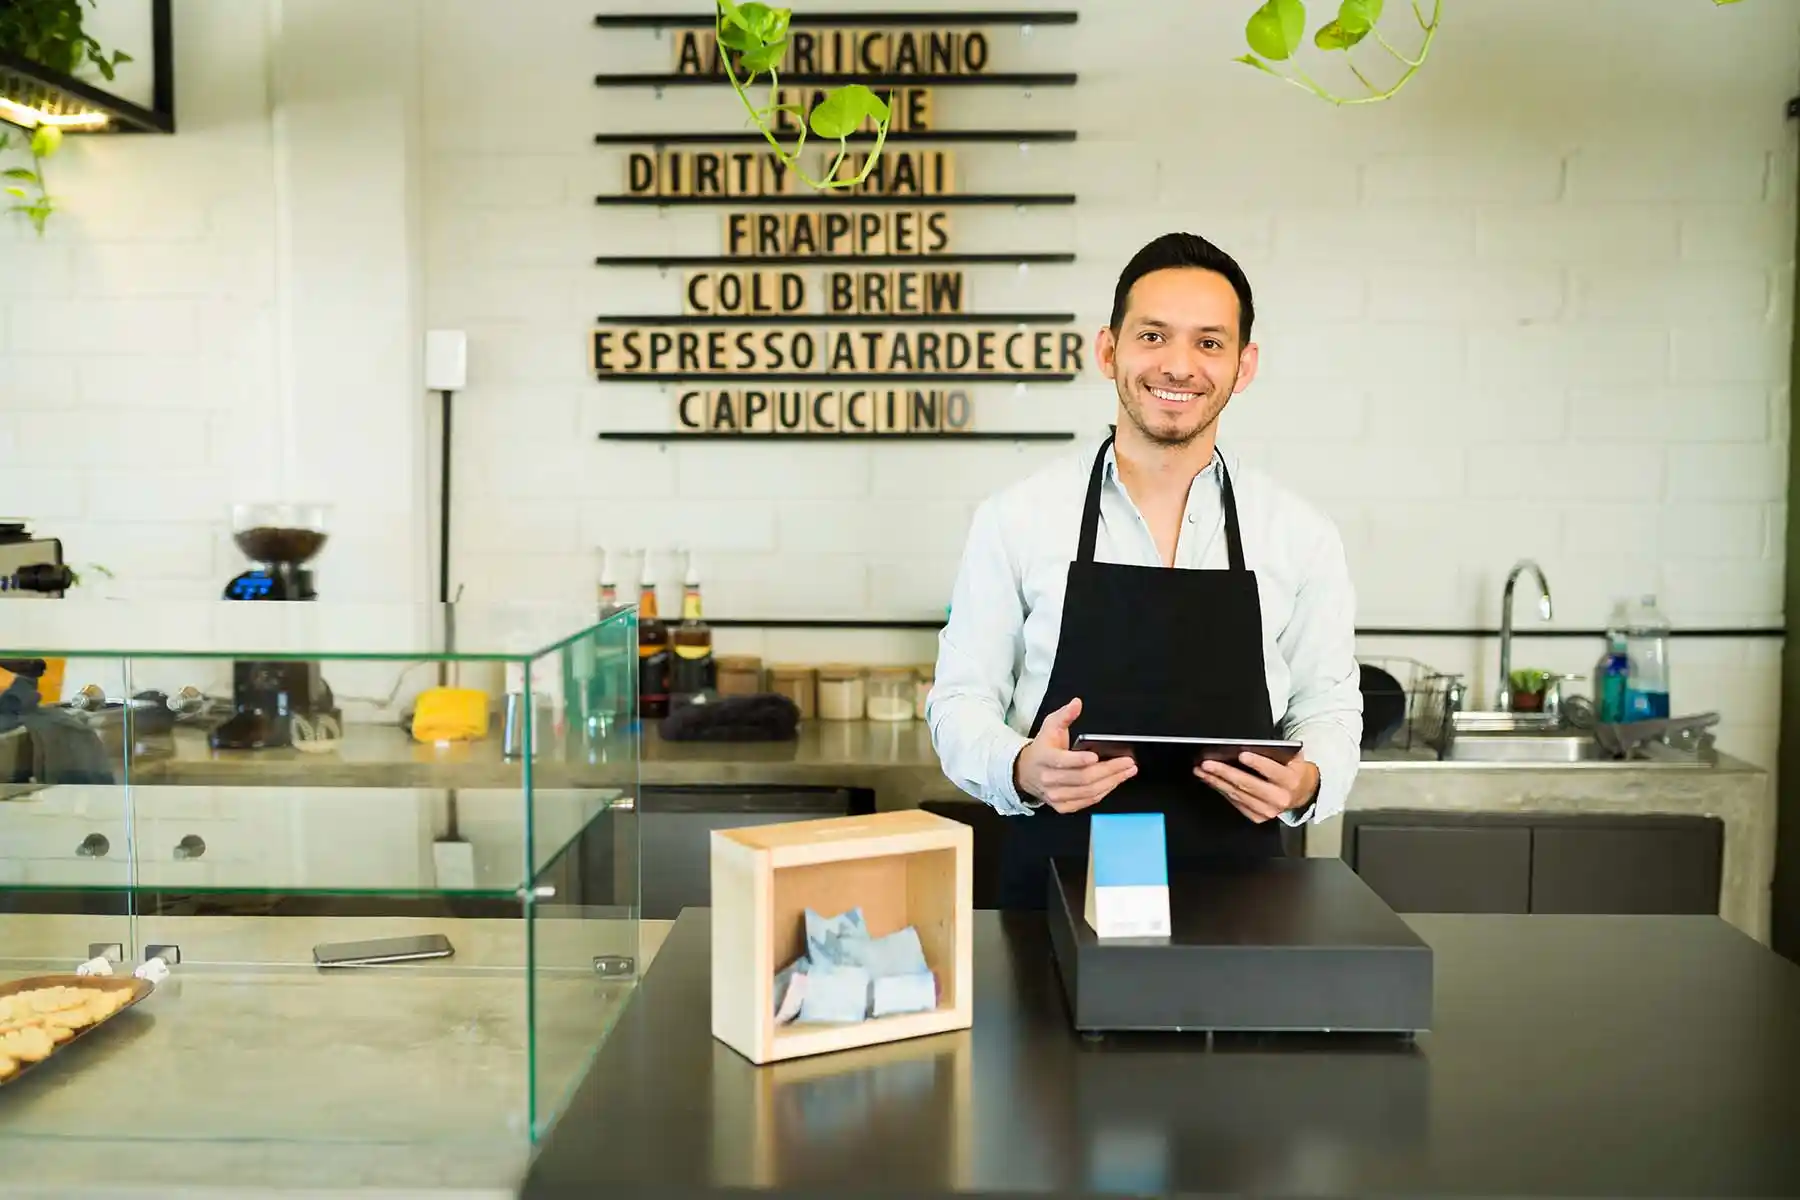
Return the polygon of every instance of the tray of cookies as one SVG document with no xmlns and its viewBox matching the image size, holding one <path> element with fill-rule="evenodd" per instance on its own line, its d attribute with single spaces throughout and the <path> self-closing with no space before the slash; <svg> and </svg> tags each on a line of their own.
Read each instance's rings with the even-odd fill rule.
<svg viewBox="0 0 1800 1200">
<path fill-rule="evenodd" d="M 155 985 L 140 978 L 59 974 L 32 977 L 0 984 L 0 1088 L 19 1079 L 150 994 Z"/>
</svg>

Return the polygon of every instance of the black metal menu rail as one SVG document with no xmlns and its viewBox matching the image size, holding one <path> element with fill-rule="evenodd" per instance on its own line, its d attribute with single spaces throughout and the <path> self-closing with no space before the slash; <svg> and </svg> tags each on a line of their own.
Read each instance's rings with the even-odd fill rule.
<svg viewBox="0 0 1800 1200">
<path fill-rule="evenodd" d="M 1078 138 L 1077 131 L 1071 130 L 964 130 L 909 131 L 890 132 L 885 139 L 886 145 L 928 143 L 957 144 L 989 143 L 1014 144 L 1075 142 Z M 709 133 L 703 132 L 644 132 L 640 133 L 596 133 L 594 140 L 596 145 L 766 145 L 766 137 L 756 132 Z M 862 134 L 850 138 L 851 145 L 873 145 L 874 135 Z"/>
<path fill-rule="evenodd" d="M 935 11 L 914 9 L 905 11 L 877 11 L 846 13 L 805 13 L 793 19 L 791 28 L 838 27 L 936 27 L 1072 25 L 1077 23 L 1079 14 L 1071 10 L 957 10 Z M 715 19 L 708 15 L 634 14 L 599 14 L 594 19 L 595 25 L 604 28 L 669 29 L 715 27 Z"/>
<path fill-rule="evenodd" d="M 782 75 L 783 86 L 810 87 L 833 87 L 851 84 L 862 84 L 872 89 L 903 87 L 1063 87 L 1076 85 L 1077 74 L 1064 73 L 917 74 L 893 74 L 867 75 L 848 73 Z M 709 74 L 644 73 L 602 73 L 595 76 L 595 85 L 602 87 L 636 87 L 719 86 L 722 80 Z"/>
<path fill-rule="evenodd" d="M 1001 441 L 1036 442 L 1072 440 L 1075 435 L 1067 432 L 970 430 L 962 432 L 933 432 L 902 435 L 852 432 L 832 433 L 791 433 L 778 435 L 781 442 L 909 441 L 931 440 L 942 441 Z M 751 435 L 697 431 L 610 431 L 599 434 L 600 440 L 656 442 L 728 441 L 753 444 L 758 439 Z M 761 622 L 730 622 L 744 627 L 761 626 Z"/>
<path fill-rule="evenodd" d="M 671 268 L 698 266 L 778 266 L 843 265 L 844 260 L 817 256 L 749 255 L 738 256 L 720 255 L 602 255 L 595 258 L 596 266 Z M 924 256 L 905 254 L 875 254 L 859 256 L 854 262 L 860 265 L 891 265 L 986 264 L 1002 265 L 1067 264 L 1076 261 L 1073 253 L 953 253 Z"/>
<path fill-rule="evenodd" d="M 731 205 L 766 207 L 771 206 L 903 207 L 912 208 L 951 206 L 1011 206 L 1018 207 L 1038 205 L 1067 206 L 1076 203 L 1076 196 L 1067 193 L 912 195 L 794 193 L 756 196 L 604 195 L 596 196 L 596 205 L 677 206 L 681 207 Z"/>
<path fill-rule="evenodd" d="M 729 325 L 904 324 L 940 325 L 966 323 L 1016 324 L 1066 324 L 1076 321 L 1076 314 L 1069 312 L 983 312 L 977 313 L 958 312 L 954 313 L 905 313 L 883 314 L 853 313 L 784 313 L 605 315 L 596 318 L 597 323 L 609 325 Z"/>
</svg>

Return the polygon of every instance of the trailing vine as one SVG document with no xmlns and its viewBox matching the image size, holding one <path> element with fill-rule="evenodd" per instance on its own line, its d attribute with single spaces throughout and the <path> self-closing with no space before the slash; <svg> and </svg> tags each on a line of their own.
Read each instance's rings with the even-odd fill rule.
<svg viewBox="0 0 1800 1200">
<path fill-rule="evenodd" d="M 829 91 L 808 114 L 801 105 L 777 103 L 778 67 L 786 51 L 791 10 L 763 4 L 716 0 L 715 31 L 726 76 L 749 116 L 785 165 L 814 190 L 856 186 L 864 181 L 879 157 L 888 129 L 890 106 L 864 85 L 850 84 Z M 1385 0 L 1341 0 L 1335 15 L 1317 27 L 1310 40 L 1319 51 L 1343 54 L 1345 67 L 1363 89 L 1360 93 L 1340 94 L 1320 83 L 1295 60 L 1308 34 L 1305 0 L 1266 0 L 1249 17 L 1244 32 L 1249 51 L 1234 59 L 1336 105 L 1368 104 L 1392 99 L 1418 72 L 1427 59 L 1441 25 L 1443 0 L 1431 0 L 1428 16 L 1421 0 L 1407 0 L 1418 29 L 1416 49 L 1404 51 L 1379 27 Z M 820 179 L 807 175 L 798 162 L 810 126 L 812 134 L 840 142 L 837 156 Z M 872 121 L 876 132 L 873 148 L 854 178 L 838 178 L 850 134 Z M 800 134 L 791 151 L 783 145 L 774 128 L 783 113 L 795 116 Z M 769 102 L 758 105 L 748 91 L 762 75 L 768 76 Z M 1358 62 L 1351 52 L 1372 46 L 1380 51 L 1379 71 L 1366 59 Z M 1718 7 L 1742 0 L 1711 0 Z"/>
<path fill-rule="evenodd" d="M 1419 46 L 1410 54 L 1398 48 L 1377 26 L 1383 14 L 1383 0 L 1341 0 L 1336 15 L 1319 26 L 1312 35 L 1313 45 L 1321 51 L 1343 53 L 1346 68 L 1364 90 L 1359 94 L 1338 94 L 1319 83 L 1294 59 L 1306 37 L 1307 14 L 1303 0 L 1266 0 L 1249 18 L 1244 33 L 1250 51 L 1234 60 L 1262 71 L 1338 106 L 1381 102 L 1395 96 L 1425 63 L 1440 26 L 1443 0 L 1432 0 L 1429 18 L 1419 0 L 1407 0 L 1419 30 Z M 1385 86 L 1374 81 L 1379 74 L 1365 61 L 1355 62 L 1352 51 L 1371 42 L 1381 51 L 1384 71 L 1400 70 Z M 1741 0 L 1712 0 L 1715 6 L 1737 3 Z M 1287 73 L 1276 67 L 1276 63 L 1288 64 Z"/>
<path fill-rule="evenodd" d="M 863 84 L 849 84 L 830 90 L 808 112 L 802 104 L 778 103 L 779 65 L 786 53 L 791 10 L 754 2 L 739 4 L 732 0 L 717 0 L 715 31 L 724 71 L 753 124 L 760 130 L 784 165 L 813 190 L 854 187 L 865 181 L 882 151 L 891 118 L 891 106 Z M 809 128 L 814 135 L 839 142 L 837 154 L 822 177 L 814 179 L 799 163 Z M 874 123 L 875 141 L 859 172 L 851 178 L 837 177 L 849 147 L 848 137 L 869 122 Z M 782 112 L 795 117 L 799 135 L 791 151 L 783 145 L 773 128 Z M 765 73 L 768 78 L 768 103 L 759 105 L 749 96 L 749 88 Z M 740 69 L 746 73 L 741 82 L 737 74 Z"/>
<path fill-rule="evenodd" d="M 39 236 L 43 235 L 48 218 L 56 206 L 55 198 L 49 193 L 44 171 L 44 160 L 55 154 L 62 144 L 62 130 L 53 126 L 41 126 L 21 140 L 33 159 L 31 168 L 15 167 L 0 170 L 0 179 L 6 180 L 5 191 L 14 201 L 6 211 L 23 215 L 31 221 Z M 12 132 L 0 130 L 0 152 L 6 151 L 12 144 Z"/>
<path fill-rule="evenodd" d="M 1391 98 L 1414 77 L 1427 58 L 1440 25 L 1442 0 L 1432 0 L 1432 12 L 1428 19 L 1418 0 L 1408 0 L 1423 37 L 1412 56 L 1401 51 L 1376 28 L 1383 11 L 1383 0 L 1342 0 L 1336 17 L 1317 27 L 1312 43 L 1322 51 L 1343 52 L 1348 70 L 1367 92 L 1359 96 L 1338 95 L 1314 80 L 1293 58 L 1305 37 L 1306 13 L 1302 0 L 1268 0 L 1250 16 L 1244 33 L 1251 52 L 1233 60 L 1263 71 L 1337 105 L 1374 103 Z M 1403 69 L 1386 87 L 1377 85 L 1351 57 L 1351 51 L 1369 39 Z M 1290 62 L 1291 75 L 1270 65 L 1274 62 Z"/>
</svg>

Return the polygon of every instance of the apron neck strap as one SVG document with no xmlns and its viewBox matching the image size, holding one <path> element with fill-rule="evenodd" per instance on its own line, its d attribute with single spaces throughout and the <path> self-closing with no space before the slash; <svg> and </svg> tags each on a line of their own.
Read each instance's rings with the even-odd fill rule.
<svg viewBox="0 0 1800 1200">
<path fill-rule="evenodd" d="M 1095 554 L 1100 506 L 1100 496 L 1108 450 L 1113 447 L 1115 434 L 1111 433 L 1099 449 L 1092 466 L 1083 511 L 1076 562 L 1093 562 Z M 1234 491 L 1223 455 L 1218 453 L 1221 498 L 1224 515 L 1229 570 L 1244 571 L 1246 567 Z"/>
</svg>

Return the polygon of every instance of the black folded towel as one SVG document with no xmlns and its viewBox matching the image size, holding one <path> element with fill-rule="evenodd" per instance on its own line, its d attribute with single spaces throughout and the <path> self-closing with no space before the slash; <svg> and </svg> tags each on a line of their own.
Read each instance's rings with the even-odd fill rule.
<svg viewBox="0 0 1800 1200">
<path fill-rule="evenodd" d="M 0 733 L 24 727 L 33 741 L 37 781 L 46 784 L 115 784 L 114 766 L 99 735 L 72 712 L 40 704 L 35 678 L 20 674 L 0 695 Z M 23 784 L 27 779 L 6 780 Z"/>
<path fill-rule="evenodd" d="M 661 737 L 670 741 L 780 741 L 797 739 L 799 708 L 789 697 L 776 693 L 763 693 L 754 695 L 722 697 L 705 697 L 683 705 L 668 715 L 660 724 Z"/>
</svg>

